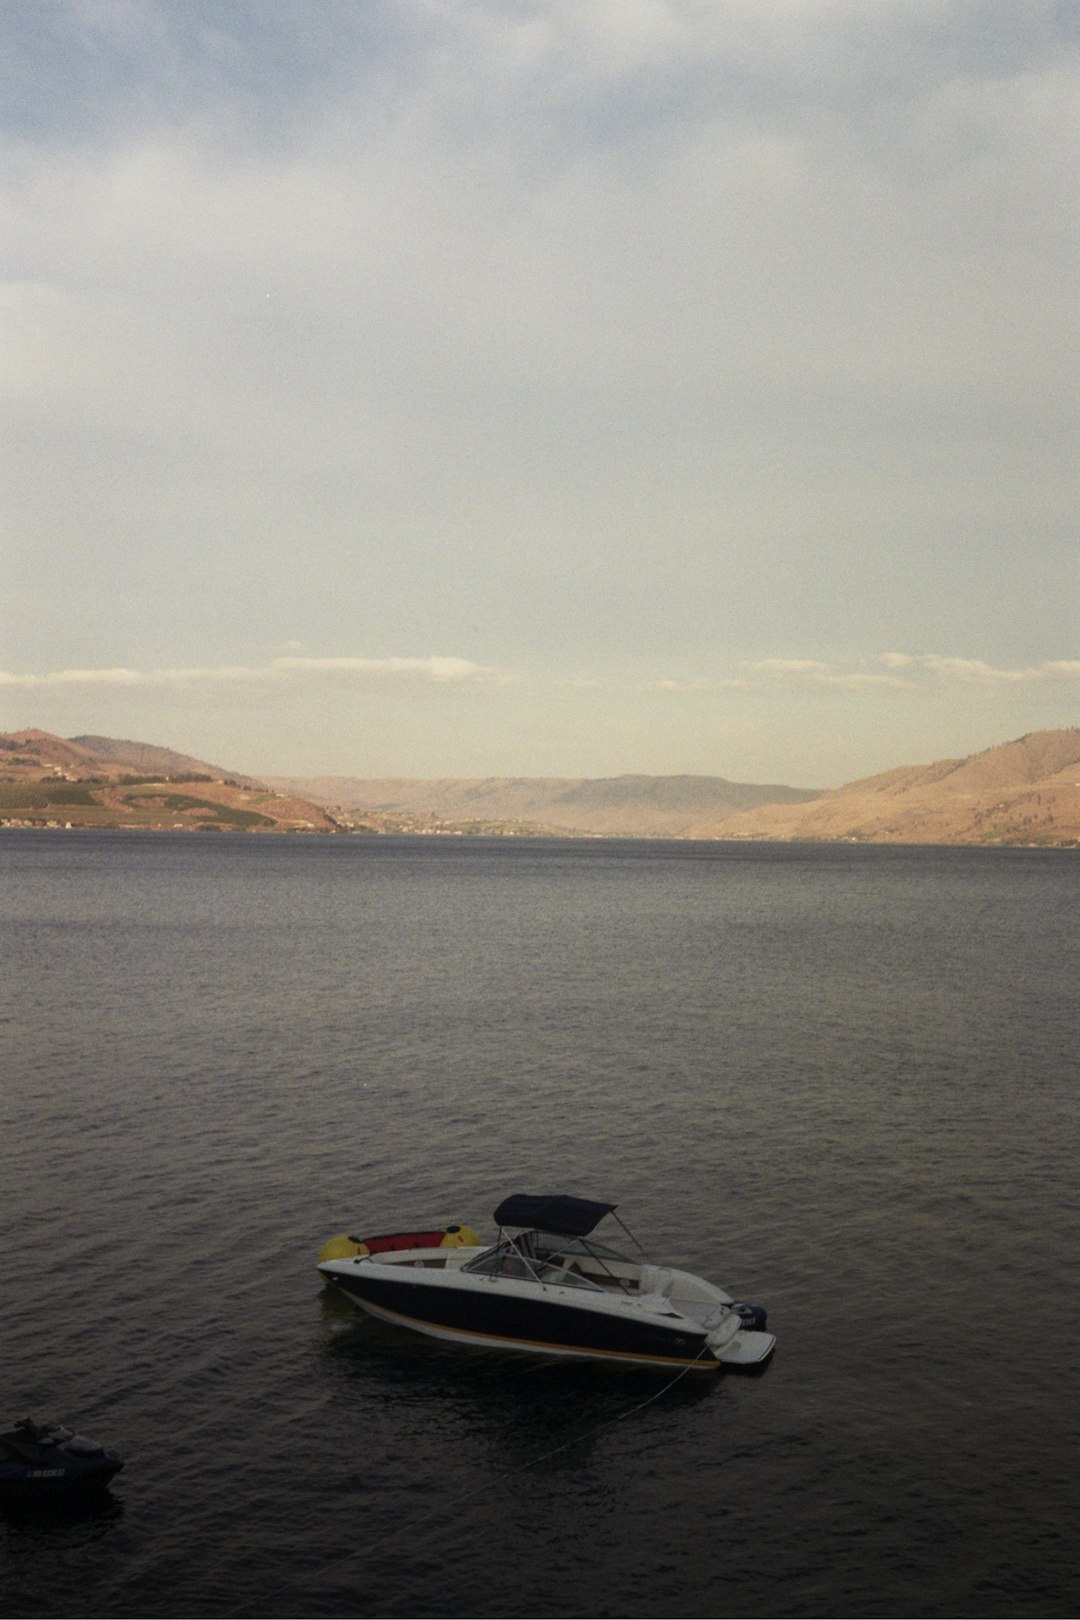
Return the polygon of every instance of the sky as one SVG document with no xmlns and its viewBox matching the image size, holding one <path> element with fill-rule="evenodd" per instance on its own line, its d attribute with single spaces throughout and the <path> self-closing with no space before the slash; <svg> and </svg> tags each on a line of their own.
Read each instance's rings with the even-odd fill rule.
<svg viewBox="0 0 1080 1620">
<path fill-rule="evenodd" d="M 0 726 L 153 741 L 245 773 L 405 776 L 696 774 L 824 788 L 895 766 L 966 755 L 1035 730 L 1080 724 L 1080 544 L 1078 540 L 1080 5 L 1072 0 L 80 0 L 6 0 L 0 8 Z"/>
</svg>

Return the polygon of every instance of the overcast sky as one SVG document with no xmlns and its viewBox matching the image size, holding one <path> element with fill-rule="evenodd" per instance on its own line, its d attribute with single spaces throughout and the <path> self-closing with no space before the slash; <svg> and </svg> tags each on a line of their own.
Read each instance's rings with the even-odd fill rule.
<svg viewBox="0 0 1080 1620">
<path fill-rule="evenodd" d="M 0 726 L 157 741 L 241 771 L 389 775 L 703 773 L 823 787 L 892 766 L 966 754 L 1036 729 L 1080 724 L 1080 548 L 1077 535 L 1079 11 L 1069 0 L 8 0 L 0 8 L 0 208 L 2 385 Z"/>
</svg>

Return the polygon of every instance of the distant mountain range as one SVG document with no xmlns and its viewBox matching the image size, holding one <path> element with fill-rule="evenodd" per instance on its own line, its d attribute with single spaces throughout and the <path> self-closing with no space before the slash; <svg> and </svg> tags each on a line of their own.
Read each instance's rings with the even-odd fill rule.
<svg viewBox="0 0 1080 1620">
<path fill-rule="evenodd" d="M 765 805 L 791 805 L 815 799 L 817 792 L 775 785 L 765 786 L 735 783 L 719 777 L 626 775 L 613 778 L 445 778 L 441 779 L 269 778 L 271 785 L 306 796 L 346 814 L 402 814 L 460 825 L 521 823 L 548 833 L 595 836 L 680 838 L 696 835 L 696 827 Z"/>
<path fill-rule="evenodd" d="M 611 778 L 475 778 L 399 779 L 274 777 L 261 782 L 156 745 L 92 736 L 63 739 L 35 729 L 0 735 L 0 824 L 227 830 L 444 833 L 964 844 L 1080 846 L 1080 728 L 1034 733 L 970 757 L 896 769 L 825 792 L 773 785 L 739 784 L 720 777 L 630 775 Z"/>
</svg>

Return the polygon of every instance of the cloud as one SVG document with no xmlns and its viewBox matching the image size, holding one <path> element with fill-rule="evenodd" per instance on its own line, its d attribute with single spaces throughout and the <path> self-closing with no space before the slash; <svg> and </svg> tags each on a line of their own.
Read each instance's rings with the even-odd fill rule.
<svg viewBox="0 0 1080 1620">
<path fill-rule="evenodd" d="M 790 683 L 855 691 L 866 689 L 908 689 L 911 683 L 903 678 L 895 675 L 886 675 L 863 669 L 845 669 L 835 664 L 813 659 L 787 658 L 770 658 L 743 663 L 743 669 L 767 678 L 774 677 Z"/>
<path fill-rule="evenodd" d="M 438 657 L 420 658 L 398 657 L 379 659 L 351 657 L 320 658 L 289 656 L 277 659 L 272 666 L 273 670 L 318 673 L 348 673 L 379 676 L 420 675 L 437 682 L 451 682 L 492 676 L 497 673 L 468 660 L 455 657 Z"/>
<path fill-rule="evenodd" d="M 106 669 L 68 669 L 39 674 L 19 674 L 0 670 L 0 686 L 28 688 L 94 685 L 92 686 L 142 686 L 147 684 L 148 678 L 143 672 L 127 668 L 110 668 Z"/>
<path fill-rule="evenodd" d="M 770 674 L 819 677 L 831 673 L 833 666 L 820 660 L 792 658 L 771 658 L 753 661 L 744 661 L 743 668 Z"/>
<path fill-rule="evenodd" d="M 931 677 L 940 681 L 985 685 L 1019 685 L 1080 677 L 1080 660 L 1047 660 L 1037 666 L 1018 668 L 995 667 L 985 660 L 927 653 L 914 655 L 894 651 L 881 655 L 877 661 L 891 673 L 883 674 L 861 665 L 851 668 L 814 659 L 774 658 L 743 662 L 745 671 L 800 684 L 837 687 L 853 690 L 878 688 L 910 691 L 915 689 L 920 678 Z"/>
<path fill-rule="evenodd" d="M 0 286 L 0 492 L 8 695 L 69 711 L 143 688 L 147 734 L 169 707 L 246 747 L 254 707 L 291 747 L 284 719 L 315 689 L 356 682 L 349 710 L 401 692 L 465 693 L 527 667 L 517 707 L 485 701 L 476 723 L 496 765 L 547 727 L 571 749 L 665 751 L 724 710 L 759 715 L 760 737 L 812 748 L 806 710 L 851 693 L 847 775 L 883 744 L 874 707 L 916 690 L 986 729 L 912 746 L 960 751 L 999 724 L 1057 724 L 1071 697 L 1074 572 L 1076 54 L 1073 19 L 1049 0 L 1009 9 L 998 0 L 770 0 L 384 0 L 222 4 L 220 0 L 71 0 L 0 8 L 6 99 L 0 130 L 0 224 L 8 283 Z M 469 648 L 476 657 L 308 658 L 307 648 Z M 571 733 L 554 694 L 569 671 L 600 671 Z M 876 653 L 892 646 L 978 648 L 982 658 Z M 321 738 L 338 722 L 329 703 L 295 736 Z M 253 666 L 219 667 L 219 649 L 256 646 Z M 274 682 L 275 705 L 243 701 Z M 761 648 L 821 655 L 755 659 Z M 358 745 L 341 718 L 342 755 Z"/>
<path fill-rule="evenodd" d="M 485 667 L 466 659 L 454 657 L 393 657 L 380 659 L 352 657 L 318 658 L 283 656 L 261 666 L 224 666 L 139 670 L 126 668 L 68 669 L 38 674 L 21 674 L 0 670 L 0 687 L 23 688 L 76 687 L 165 687 L 195 684 L 238 684 L 307 675 L 348 675 L 379 678 L 421 678 L 440 685 L 505 678 L 505 672 Z"/>
<path fill-rule="evenodd" d="M 162 688 L 212 684 L 231 685 L 325 677 L 351 677 L 361 681 L 417 681 L 438 685 L 505 684 L 520 678 L 514 671 L 455 656 L 395 656 L 380 658 L 347 655 L 322 657 L 287 654 L 260 665 L 223 665 L 142 669 L 128 667 L 68 668 L 38 673 L 0 670 L 0 688 L 19 689 L 73 688 Z M 890 673 L 867 669 L 863 663 L 850 667 L 809 658 L 770 658 L 741 662 L 742 675 L 640 678 L 581 674 L 548 677 L 554 685 L 589 690 L 647 690 L 683 695 L 747 690 L 777 679 L 790 684 L 848 689 L 914 690 L 919 677 L 989 685 L 1080 679 L 1080 660 L 1049 660 L 1034 668 L 999 669 L 980 659 L 889 652 L 877 659 Z"/>
<path fill-rule="evenodd" d="M 892 690 L 910 690 L 912 683 L 899 677 L 891 675 L 884 675 L 863 671 L 851 671 L 849 672 L 832 672 L 818 677 L 820 683 L 851 691 L 879 689 Z"/>
<path fill-rule="evenodd" d="M 1043 681 L 1055 677 L 1071 677 L 1080 675 L 1080 661 L 1060 660 L 1047 660 L 1037 666 L 1010 669 L 993 666 L 985 660 L 933 654 L 909 655 L 895 652 L 883 655 L 882 662 L 891 668 L 909 671 L 923 671 L 946 680 L 970 683 L 995 684 L 1020 684 Z"/>
<path fill-rule="evenodd" d="M 707 679 L 688 679 L 662 678 L 648 684 L 651 689 L 659 691 L 677 693 L 691 693 L 706 692 L 714 690 L 717 683 Z M 727 681 L 726 685 L 734 684 Z"/>
</svg>

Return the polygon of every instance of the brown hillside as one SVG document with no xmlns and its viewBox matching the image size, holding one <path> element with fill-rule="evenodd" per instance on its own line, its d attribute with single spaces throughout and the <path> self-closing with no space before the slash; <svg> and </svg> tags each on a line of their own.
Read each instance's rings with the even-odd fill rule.
<svg viewBox="0 0 1080 1620">
<path fill-rule="evenodd" d="M 323 808 L 303 799 L 215 774 L 216 768 L 150 745 L 116 743 L 115 748 L 95 746 L 111 740 L 92 738 L 65 740 L 35 729 L 0 735 L 0 825 L 70 827 L 259 831 L 336 831 L 337 823 Z M 168 773 L 136 768 L 155 756 L 164 756 L 178 769 Z"/>
<path fill-rule="evenodd" d="M 695 835 L 779 840 L 802 839 L 903 843 L 1080 844 L 1080 728 L 1032 734 L 961 760 L 947 760 L 924 766 L 897 769 L 844 786 L 802 806 L 765 808 L 697 827 Z"/>
<path fill-rule="evenodd" d="M 37 729 L 33 728 L 0 735 L 0 776 L 8 780 L 35 777 L 48 771 L 62 771 L 77 779 L 98 773 L 98 762 L 85 749 L 74 743 Z"/>
<path fill-rule="evenodd" d="M 826 793 L 732 783 L 721 778 L 628 776 L 598 779 L 506 778 L 424 780 L 332 778 L 313 781 L 274 779 L 265 787 L 164 748 L 95 737 L 64 739 L 33 728 L 0 736 L 0 823 L 7 825 L 443 833 L 469 831 L 777 840 L 1080 846 L 1080 727 L 1034 733 L 965 758 L 897 768 Z"/>
<path fill-rule="evenodd" d="M 500 778 L 382 779 L 340 778 L 301 779 L 271 778 L 270 782 L 359 815 L 364 813 L 425 815 L 448 824 L 527 823 L 556 833 L 612 837 L 684 838 L 705 818 L 720 818 L 765 802 L 801 802 L 814 796 L 811 791 L 781 786 L 736 783 L 720 777 L 627 775 L 613 778 Z"/>
<path fill-rule="evenodd" d="M 231 780 L 249 788 L 261 785 L 254 779 L 161 746 L 91 735 L 81 735 L 68 740 L 69 744 L 85 751 L 105 770 L 120 770 L 137 774 L 158 774 L 172 778 L 190 777 L 207 775 L 219 780 Z"/>
</svg>

